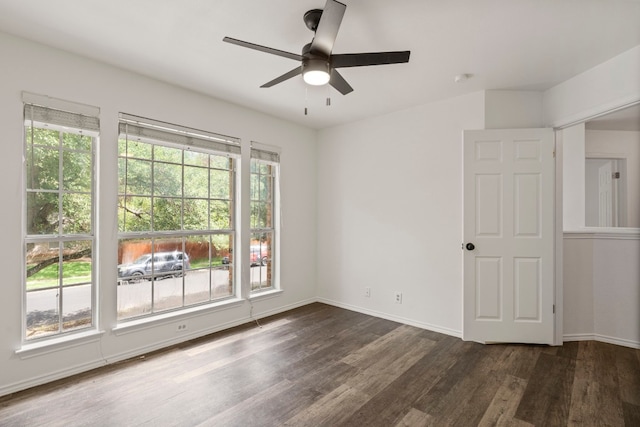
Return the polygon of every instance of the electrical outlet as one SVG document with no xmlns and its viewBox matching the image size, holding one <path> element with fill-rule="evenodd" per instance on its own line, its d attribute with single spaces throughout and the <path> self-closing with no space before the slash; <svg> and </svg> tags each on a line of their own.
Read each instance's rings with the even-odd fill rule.
<svg viewBox="0 0 640 427">
<path fill-rule="evenodd" d="M 366 287 L 365 290 L 365 297 L 370 297 L 371 295 L 371 289 L 368 287 Z"/>
<path fill-rule="evenodd" d="M 395 303 L 400 304 L 402 303 L 402 293 L 400 292 L 396 292 L 395 295 Z"/>
<path fill-rule="evenodd" d="M 187 330 L 187 325 L 186 323 L 184 324 L 178 324 L 177 327 L 177 332 L 183 332 Z"/>
</svg>

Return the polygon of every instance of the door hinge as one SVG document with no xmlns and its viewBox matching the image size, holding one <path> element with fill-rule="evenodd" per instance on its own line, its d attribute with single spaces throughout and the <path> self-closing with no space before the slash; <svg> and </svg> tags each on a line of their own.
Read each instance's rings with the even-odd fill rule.
<svg viewBox="0 0 640 427">
<path fill-rule="evenodd" d="M 613 173 L 612 174 L 612 179 L 620 179 L 620 172 L 615 172 Z"/>
<path fill-rule="evenodd" d="M 554 149 L 553 154 L 553 158 L 557 157 L 556 156 L 556 152 Z"/>
<path fill-rule="evenodd" d="M 553 314 L 557 313 L 556 312 L 556 307 L 554 303 L 553 305 Z"/>
</svg>

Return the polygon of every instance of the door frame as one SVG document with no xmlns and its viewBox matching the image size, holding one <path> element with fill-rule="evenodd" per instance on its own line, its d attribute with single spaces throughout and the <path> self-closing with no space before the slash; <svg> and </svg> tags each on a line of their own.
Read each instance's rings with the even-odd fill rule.
<svg viewBox="0 0 640 427">
<path fill-rule="evenodd" d="M 607 103 L 596 105 L 573 115 L 563 117 L 546 125 L 553 128 L 555 136 L 556 185 L 555 230 L 555 270 L 556 274 L 555 281 L 556 290 L 555 301 L 556 308 L 555 325 L 555 345 L 561 346 L 564 342 L 563 327 L 564 300 L 563 295 L 563 267 L 564 257 L 563 252 L 564 236 L 563 213 L 563 181 L 564 177 L 563 164 L 563 151 L 562 130 L 592 120 L 596 118 L 640 104 L 640 95 L 632 95 L 623 97 Z"/>
</svg>

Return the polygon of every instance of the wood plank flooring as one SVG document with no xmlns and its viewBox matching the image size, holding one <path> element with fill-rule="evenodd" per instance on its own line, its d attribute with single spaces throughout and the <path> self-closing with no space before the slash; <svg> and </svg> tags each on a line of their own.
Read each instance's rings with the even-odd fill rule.
<svg viewBox="0 0 640 427">
<path fill-rule="evenodd" d="M 141 357 L 88 372 L 77 376 L 0 398 L 0 426 L 421 426 L 640 426 L 640 351 L 592 341 L 566 343 L 561 347 L 521 345 L 482 345 L 318 303 L 260 320 L 261 328 L 253 323 L 195 340 Z"/>
</svg>

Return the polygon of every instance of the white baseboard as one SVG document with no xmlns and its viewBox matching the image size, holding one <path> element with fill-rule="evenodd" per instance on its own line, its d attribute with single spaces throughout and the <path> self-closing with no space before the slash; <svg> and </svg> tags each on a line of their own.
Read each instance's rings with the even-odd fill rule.
<svg viewBox="0 0 640 427">
<path fill-rule="evenodd" d="M 608 343 L 612 344 L 636 349 L 640 349 L 640 342 L 631 340 L 607 336 L 599 334 L 593 334 L 584 333 L 580 334 L 567 334 L 563 335 L 563 342 L 582 341 L 596 341 Z"/>
<path fill-rule="evenodd" d="M 417 321 L 398 316 L 390 315 L 386 313 L 376 311 L 361 307 L 343 303 L 324 298 L 318 298 L 317 301 L 326 304 L 372 316 L 385 319 L 431 331 L 459 338 L 462 338 L 462 332 L 447 328 Z"/>
<path fill-rule="evenodd" d="M 61 379 L 75 375 L 97 368 L 107 365 L 103 359 L 99 359 L 97 360 L 67 368 L 11 384 L 0 386 L 0 396 L 3 396 L 14 393 Z"/>
</svg>

